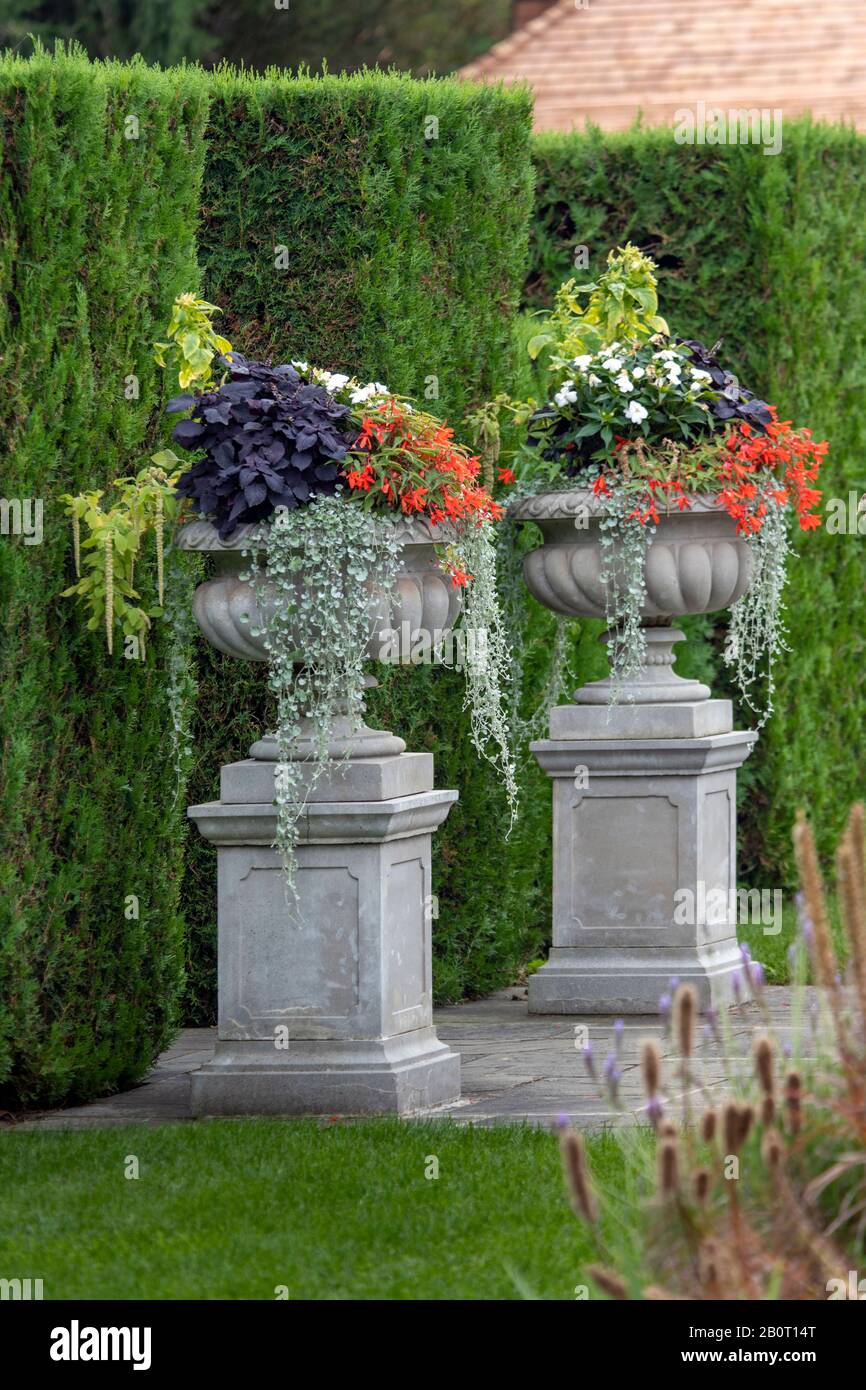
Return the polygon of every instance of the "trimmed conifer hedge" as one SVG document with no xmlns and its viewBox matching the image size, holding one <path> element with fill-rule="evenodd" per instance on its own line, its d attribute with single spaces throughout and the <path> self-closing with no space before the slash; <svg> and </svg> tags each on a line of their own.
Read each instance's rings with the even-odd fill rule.
<svg viewBox="0 0 866 1390">
<path fill-rule="evenodd" d="M 831 442 L 821 485 L 827 498 L 862 494 L 866 485 L 866 391 L 862 382 L 866 336 L 866 140 L 848 128 L 802 121 L 784 123 L 782 153 L 771 158 L 754 146 L 681 146 L 664 130 L 538 136 L 535 142 L 537 193 L 527 297 L 533 307 L 550 303 L 557 284 L 571 274 L 587 280 L 599 269 L 608 250 L 629 238 L 653 255 L 659 266 L 661 309 L 676 331 L 711 342 L 724 338 L 724 356 L 748 385 L 779 405 L 781 414 Z M 790 652 L 781 665 L 775 711 L 741 777 L 741 870 L 762 885 L 794 885 L 790 828 L 798 804 L 809 810 L 827 856 L 837 840 L 848 806 L 866 791 L 861 745 L 866 715 L 866 536 L 829 534 L 824 530 L 801 538 L 787 593 Z M 688 660 L 712 664 L 716 692 L 724 693 L 725 675 L 718 658 L 722 631 L 701 620 L 691 625 L 698 644 Z M 590 270 L 574 269 L 579 247 L 590 250 Z"/>
<path fill-rule="evenodd" d="M 207 101 L 205 76 L 192 71 L 161 74 L 139 63 L 91 65 L 80 54 L 60 52 L 24 60 L 0 58 L 0 437 L 3 499 L 43 504 L 43 543 L 10 534 L 0 535 L 0 730 L 3 734 L 0 779 L 0 1105 L 49 1104 L 127 1086 L 145 1072 L 176 1026 L 182 977 L 183 927 L 177 910 L 186 799 L 177 789 L 168 748 L 165 663 L 159 635 L 147 663 L 106 656 L 100 634 L 86 633 L 80 613 L 59 592 L 73 581 L 71 539 L 59 494 L 104 485 L 144 460 L 163 428 L 151 343 L 163 327 L 174 295 L 196 284 L 195 239 Z"/>
<path fill-rule="evenodd" d="M 532 200 L 531 105 L 527 91 L 377 73 L 295 80 L 274 72 L 258 78 L 225 69 L 214 75 L 199 249 L 206 296 L 226 308 L 225 333 L 243 351 L 260 357 L 297 358 L 380 381 L 425 403 L 460 429 L 462 412 L 513 379 L 512 331 L 525 271 Z M 440 668 L 378 672 L 383 686 L 369 699 L 370 722 L 395 729 L 411 747 L 435 752 L 437 785 L 459 788 L 461 800 L 435 838 L 434 888 L 441 906 L 434 926 L 435 982 L 438 997 L 457 998 L 508 983 L 540 932 L 545 913 L 546 781 L 540 778 L 541 807 L 532 809 L 505 846 L 506 806 L 493 772 L 469 747 L 461 675 Z M 267 719 L 264 673 L 209 651 L 200 653 L 201 696 L 195 736 L 197 758 L 190 798 L 202 802 L 218 795 L 219 763 L 240 757 Z M 202 841 L 190 845 L 184 903 L 190 934 L 190 981 L 186 1013 L 192 1022 L 213 1018 L 216 873 L 213 848 Z"/>
</svg>

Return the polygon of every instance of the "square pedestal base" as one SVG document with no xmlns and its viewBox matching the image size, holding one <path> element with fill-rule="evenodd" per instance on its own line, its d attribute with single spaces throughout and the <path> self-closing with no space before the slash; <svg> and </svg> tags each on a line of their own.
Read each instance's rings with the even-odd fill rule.
<svg viewBox="0 0 866 1390">
<path fill-rule="evenodd" d="M 714 952 L 699 956 L 696 951 L 627 950 L 589 951 L 580 949 L 552 948 L 548 962 L 529 980 L 529 1013 L 637 1015 L 658 1014 L 660 997 L 668 991 L 672 979 L 695 986 L 701 1010 L 723 1007 L 734 1001 L 732 983 L 734 971 L 742 966 L 742 959 L 734 938 Z"/>
<path fill-rule="evenodd" d="M 347 759 L 329 769 L 306 803 L 299 825 L 294 889 L 290 900 L 274 843 L 274 763 L 252 758 L 223 769 L 220 801 L 189 808 L 202 834 L 217 846 L 219 939 L 219 1039 L 214 1059 L 192 1078 L 193 1109 L 198 1115 L 408 1114 L 456 1101 L 460 1094 L 460 1057 L 438 1041 L 432 1023 L 431 923 L 436 910 L 431 888 L 431 838 L 456 801 L 457 792 L 433 789 L 432 757 L 405 753 L 393 756 Z"/>
<path fill-rule="evenodd" d="M 192 1109 L 197 1115 L 409 1115 L 456 1101 L 460 1094 L 460 1057 L 438 1039 L 431 1027 L 399 1038 L 341 1043 L 291 1041 L 286 1052 L 275 1051 L 273 1045 L 250 1042 L 219 1042 L 214 1059 L 192 1076 Z"/>
<path fill-rule="evenodd" d="M 733 975 L 741 964 L 736 932 L 736 772 L 753 747 L 755 734 L 731 730 L 731 703 L 709 700 L 676 705 L 635 705 L 608 710 L 579 704 L 551 711 L 551 738 L 531 745 L 536 758 L 553 783 L 553 939 L 549 960 L 529 982 L 529 1008 L 532 1013 L 587 1014 L 654 1014 L 673 980 L 695 984 L 702 1008 L 725 1005 L 732 999 Z"/>
</svg>

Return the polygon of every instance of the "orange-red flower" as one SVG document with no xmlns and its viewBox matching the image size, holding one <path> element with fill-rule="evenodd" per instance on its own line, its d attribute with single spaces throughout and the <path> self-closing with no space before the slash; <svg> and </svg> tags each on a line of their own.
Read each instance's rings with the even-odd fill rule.
<svg viewBox="0 0 866 1390">
<path fill-rule="evenodd" d="M 393 397 L 374 404 L 362 417 L 356 441 L 343 463 L 343 474 L 351 490 L 369 492 L 376 501 L 401 510 L 405 514 L 424 514 L 434 523 L 445 521 L 465 525 L 500 518 L 503 509 L 479 483 L 480 459 L 454 440 L 453 428 L 422 411 L 412 411 Z M 514 474 L 509 468 L 500 470 L 500 481 L 514 481 Z"/>
</svg>

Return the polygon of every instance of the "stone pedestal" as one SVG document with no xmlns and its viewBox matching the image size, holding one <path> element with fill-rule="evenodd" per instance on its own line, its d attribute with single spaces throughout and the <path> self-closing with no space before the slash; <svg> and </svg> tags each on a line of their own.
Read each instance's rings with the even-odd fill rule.
<svg viewBox="0 0 866 1390">
<path fill-rule="evenodd" d="M 741 963 L 736 936 L 736 772 L 753 747 L 756 734 L 733 730 L 731 701 L 705 698 L 706 687 L 691 688 L 672 674 L 670 648 L 683 634 L 666 627 L 650 640 L 664 649 L 637 682 L 630 701 L 607 708 L 607 681 L 579 690 L 576 704 L 551 710 L 550 739 L 533 743 L 532 751 L 553 783 L 553 942 L 549 960 L 530 980 L 529 1007 L 533 1013 L 592 1014 L 654 1014 L 673 977 L 696 985 L 702 1007 L 727 1003 L 732 994 L 732 973 Z M 654 688 L 653 664 L 664 668 L 662 682 Z"/>
<path fill-rule="evenodd" d="M 251 750 L 259 756 L 222 768 L 220 801 L 188 808 L 201 833 L 218 847 L 219 1025 L 215 1058 L 192 1077 L 194 1110 L 198 1114 L 407 1114 L 457 1100 L 460 1092 L 459 1056 L 438 1040 L 432 1024 L 430 837 L 448 814 L 457 792 L 433 789 L 433 759 L 427 754 L 399 752 L 337 760 L 312 791 L 301 821 L 296 894 L 288 903 L 278 857 L 272 846 L 275 830 L 273 743 L 265 739 Z"/>
</svg>

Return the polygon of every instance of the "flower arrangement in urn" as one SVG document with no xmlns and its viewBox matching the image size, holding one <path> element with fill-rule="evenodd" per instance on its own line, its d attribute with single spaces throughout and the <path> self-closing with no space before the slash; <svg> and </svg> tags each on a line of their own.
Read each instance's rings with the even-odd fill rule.
<svg viewBox="0 0 866 1390">
<path fill-rule="evenodd" d="M 556 492 L 582 493 L 573 521 L 597 528 L 599 556 L 595 587 L 586 577 L 585 555 L 580 563 L 583 598 L 573 612 L 607 616 L 614 699 L 643 664 L 646 656 L 645 622 L 732 605 L 732 618 L 725 655 L 745 697 L 766 662 L 771 706 L 773 661 L 784 642 L 782 598 L 789 547 L 788 516 L 794 514 L 804 532 L 819 526 L 817 479 L 828 446 L 779 417 L 779 411 L 747 389 L 722 362 L 720 342 L 709 348 L 694 339 L 671 337 L 667 322 L 659 316 L 654 264 L 631 244 L 609 254 L 607 269 L 596 282 L 577 287 L 572 279 L 561 286 L 543 329 L 529 342 L 529 352 L 544 365 L 549 397 L 542 405 L 508 403 L 527 432 L 513 467 L 522 497 L 515 500 L 516 514 L 541 520 L 545 508 L 525 506 L 526 495 Z M 674 515 L 712 510 L 724 513 L 741 556 L 739 577 L 726 594 L 709 575 L 706 593 L 687 595 L 682 580 L 672 593 L 653 592 L 653 570 L 647 551 L 659 527 Z M 559 611 L 568 611 L 569 596 L 561 592 Z M 543 582 L 535 596 L 548 601 Z"/>
<path fill-rule="evenodd" d="M 455 439 L 451 427 L 385 387 L 298 361 L 277 365 L 247 360 L 212 328 L 217 307 L 185 294 L 177 299 L 165 343 L 156 344 L 157 362 L 175 371 L 182 392 L 168 401 L 167 412 L 180 416 L 171 438 L 189 457 L 163 449 L 135 479 L 121 479 L 109 505 L 99 491 L 65 499 L 74 524 L 77 583 L 66 592 L 88 605 L 91 628 L 104 624 L 111 651 L 114 629 L 142 636 L 163 607 L 145 610 L 133 585 L 134 566 L 149 532 L 155 532 L 162 604 L 163 530 L 166 520 L 174 526 L 166 551 L 204 551 L 213 557 L 219 572 L 195 592 L 195 617 L 211 641 L 227 653 L 267 662 L 278 711 L 275 754 L 278 843 L 290 883 L 298 821 L 309 792 L 331 758 L 351 755 L 363 726 L 364 663 L 371 659 L 411 662 L 419 629 L 435 624 L 427 646 L 435 660 L 460 613 L 465 628 L 484 635 L 481 658 L 463 662 L 473 742 L 500 772 L 514 814 L 517 793 L 502 694 L 510 662 L 496 591 L 492 526 L 503 510 L 479 481 L 480 460 Z M 404 746 L 390 735 L 382 735 L 392 753 Z M 86 574 L 79 573 L 81 550 L 86 551 Z"/>
</svg>

